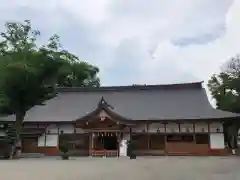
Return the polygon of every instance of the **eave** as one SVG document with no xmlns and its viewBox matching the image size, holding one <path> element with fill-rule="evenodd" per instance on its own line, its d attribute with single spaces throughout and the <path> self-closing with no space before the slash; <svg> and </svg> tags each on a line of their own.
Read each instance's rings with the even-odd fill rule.
<svg viewBox="0 0 240 180">
<path fill-rule="evenodd" d="M 134 121 L 119 114 L 115 112 L 111 106 L 105 101 L 103 97 L 102 97 L 96 109 L 86 115 L 75 120 L 75 122 L 79 122 L 84 123 L 95 119 L 102 111 L 106 112 L 109 117 L 111 117 L 111 120 L 121 124 L 128 125 L 134 125 L 135 123 Z"/>
</svg>

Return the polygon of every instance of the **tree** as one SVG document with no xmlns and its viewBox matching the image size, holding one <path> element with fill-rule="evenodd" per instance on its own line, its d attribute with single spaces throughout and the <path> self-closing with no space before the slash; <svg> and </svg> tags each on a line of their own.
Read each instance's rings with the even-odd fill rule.
<svg viewBox="0 0 240 180">
<path fill-rule="evenodd" d="M 96 67 L 91 65 L 86 62 L 80 62 L 76 61 L 78 62 L 66 63 L 60 70 L 58 76 L 57 85 L 60 87 L 99 87 L 100 85 L 100 81 L 98 77 L 96 75 L 99 71 L 100 70 Z"/>
<path fill-rule="evenodd" d="M 83 61 L 80 61 L 78 57 L 71 53 L 65 50 L 59 50 L 62 46 L 60 43 L 59 36 L 55 35 L 50 38 L 50 42 L 47 47 L 49 53 L 49 51 L 50 51 L 52 55 L 59 58 L 63 60 L 63 64 L 59 70 L 57 78 L 57 83 L 55 84 L 59 87 L 99 87 L 100 85 L 100 81 L 97 75 L 99 73 L 99 69 L 95 66 Z"/>
<path fill-rule="evenodd" d="M 61 59 L 52 56 L 51 51 L 45 48 L 37 48 L 36 43 L 36 38 L 39 34 L 39 31 L 31 30 L 31 25 L 29 21 L 25 21 L 25 24 L 17 23 L 6 23 L 6 27 L 7 31 L 5 33 L 1 33 L 3 40 L 0 44 L 0 101 L 1 111 L 6 114 L 14 114 L 16 118 L 15 124 L 16 132 L 16 142 L 15 140 L 12 147 L 11 158 L 13 154 L 17 144 L 20 140 L 20 134 L 23 121 L 27 111 L 36 105 L 41 105 L 47 100 L 57 96 L 54 90 L 55 84 L 54 85 L 58 70 L 62 64 Z"/>
<path fill-rule="evenodd" d="M 79 62 L 77 57 L 67 51 L 62 49 L 57 35 L 52 36 L 49 40 L 48 44 L 43 46 L 38 47 L 36 43 L 37 38 L 41 33 L 37 30 L 32 30 L 30 21 L 24 21 L 24 23 L 18 23 L 14 22 L 6 23 L 6 32 L 2 33 L 1 34 L 3 40 L 0 43 L 0 113 L 5 115 L 14 114 L 15 116 L 16 140 L 12 147 L 11 158 L 16 148 L 16 144 L 20 141 L 20 134 L 24 118 L 28 110 L 29 110 L 36 105 L 44 105 L 44 102 L 56 96 L 57 94 L 55 90 L 58 85 L 63 86 L 68 85 L 66 86 L 80 85 L 84 86 L 88 85 L 97 86 L 99 85 L 99 81 L 96 75 L 99 69 L 84 62 Z M 75 71 L 71 72 L 75 67 Z M 64 84 L 67 80 L 68 84 Z"/>
<path fill-rule="evenodd" d="M 240 113 L 240 56 L 237 55 L 236 57 L 232 58 L 225 64 L 224 65 L 220 73 L 218 74 L 214 74 L 211 78 L 208 83 L 209 91 L 210 89 L 211 94 L 216 101 L 217 110 L 218 109 L 219 109 L 236 113 Z M 237 138 L 239 127 L 239 123 L 235 122 L 231 122 L 231 123 L 224 124 L 225 134 L 226 139 L 228 143 L 231 148 L 235 148 L 237 145 Z"/>
</svg>

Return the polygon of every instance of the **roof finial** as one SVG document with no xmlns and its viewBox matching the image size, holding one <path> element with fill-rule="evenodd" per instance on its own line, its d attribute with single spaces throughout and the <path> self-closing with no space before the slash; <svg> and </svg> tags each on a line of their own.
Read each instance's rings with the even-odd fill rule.
<svg viewBox="0 0 240 180">
<path fill-rule="evenodd" d="M 102 95 L 100 102 L 99 101 L 99 105 L 103 104 L 107 103 L 106 102 L 103 97 Z"/>
<path fill-rule="evenodd" d="M 100 101 L 98 105 L 99 106 L 105 105 L 109 108 L 114 109 L 112 106 L 107 103 L 103 96 L 102 96 Z"/>
</svg>

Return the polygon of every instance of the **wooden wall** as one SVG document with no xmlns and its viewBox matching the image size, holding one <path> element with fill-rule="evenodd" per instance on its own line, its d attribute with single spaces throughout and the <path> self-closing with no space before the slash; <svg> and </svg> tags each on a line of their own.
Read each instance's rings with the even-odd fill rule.
<svg viewBox="0 0 240 180">
<path fill-rule="evenodd" d="M 204 122 L 199 122 L 195 123 L 164 123 L 140 124 L 132 129 L 133 135 L 133 139 L 137 140 L 137 150 L 143 154 L 147 152 L 151 154 L 187 154 L 205 155 L 211 152 L 212 154 L 221 152 L 220 154 L 224 152 L 223 141 L 224 143 L 223 134 L 223 129 L 222 124 L 217 122 L 208 124 Z M 36 148 L 38 152 L 43 152 L 52 155 L 58 153 L 59 135 L 62 134 L 80 134 L 84 133 L 84 130 L 80 128 L 75 128 L 72 124 L 68 124 L 56 125 L 52 124 L 50 125 L 30 125 L 33 126 L 40 127 L 42 126 L 47 127 L 45 133 L 37 139 Z M 182 140 L 169 140 L 169 135 L 174 135 L 179 137 L 184 135 L 188 135 L 192 136 L 192 141 Z M 126 133 L 123 135 L 123 139 L 129 139 L 129 134 L 126 129 Z M 203 141 L 200 137 L 205 135 L 208 139 Z"/>
<path fill-rule="evenodd" d="M 152 133 L 156 132 L 163 133 L 192 133 L 194 132 L 205 133 L 212 132 L 210 133 L 219 132 L 219 133 L 223 132 L 223 128 L 222 123 L 218 122 L 209 123 L 201 122 L 191 123 L 185 122 L 187 123 L 157 123 L 145 124 L 143 123 L 133 128 L 133 132 L 148 132 Z"/>
<path fill-rule="evenodd" d="M 219 151 L 221 151 L 220 155 L 221 154 L 226 154 L 225 145 L 224 146 L 223 128 L 222 124 L 218 122 L 207 123 L 203 122 L 199 122 L 195 123 L 162 123 L 142 124 L 138 126 L 133 129 L 133 135 L 140 138 L 135 138 L 137 143 L 137 151 L 152 151 L 156 148 L 158 151 L 163 150 L 165 154 L 169 154 L 169 155 L 173 154 L 182 155 L 188 154 L 197 155 L 205 155 L 209 154 L 213 155 L 215 151 L 219 156 Z M 153 137 L 158 135 L 159 141 L 155 141 Z M 152 147 L 150 141 L 154 141 L 154 145 Z"/>
</svg>

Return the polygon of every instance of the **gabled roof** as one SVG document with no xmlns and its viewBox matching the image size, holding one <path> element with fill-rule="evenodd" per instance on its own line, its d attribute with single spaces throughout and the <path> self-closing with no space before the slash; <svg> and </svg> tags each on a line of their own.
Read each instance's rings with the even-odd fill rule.
<svg viewBox="0 0 240 180">
<path fill-rule="evenodd" d="M 84 117 L 95 110 L 98 106 L 99 100 L 103 97 L 106 102 L 114 108 L 111 111 L 120 116 L 130 120 L 179 120 L 184 119 L 189 120 L 196 119 L 194 120 L 203 119 L 222 119 L 226 118 L 230 119 L 239 118 L 239 114 L 232 113 L 214 109 L 210 104 L 207 97 L 205 89 L 202 86 L 202 82 L 198 82 L 194 83 L 165 85 L 145 85 L 125 86 L 111 87 L 89 88 L 58 88 L 59 93 L 57 97 L 46 102 L 46 106 L 36 106 L 29 111 L 26 116 L 25 121 L 37 121 L 42 122 L 46 121 L 50 122 L 69 121 L 73 121 L 82 117 Z"/>
<path fill-rule="evenodd" d="M 114 107 L 113 107 L 105 101 L 104 97 L 102 97 L 98 104 L 97 108 L 91 112 L 84 116 L 77 119 L 75 120 L 78 121 L 88 121 L 92 119 L 93 118 L 94 118 L 100 114 L 102 110 L 103 111 L 106 112 L 113 120 L 118 121 L 126 121 L 124 122 L 131 120 L 127 118 L 122 116 L 116 112 L 114 111 Z"/>
</svg>

